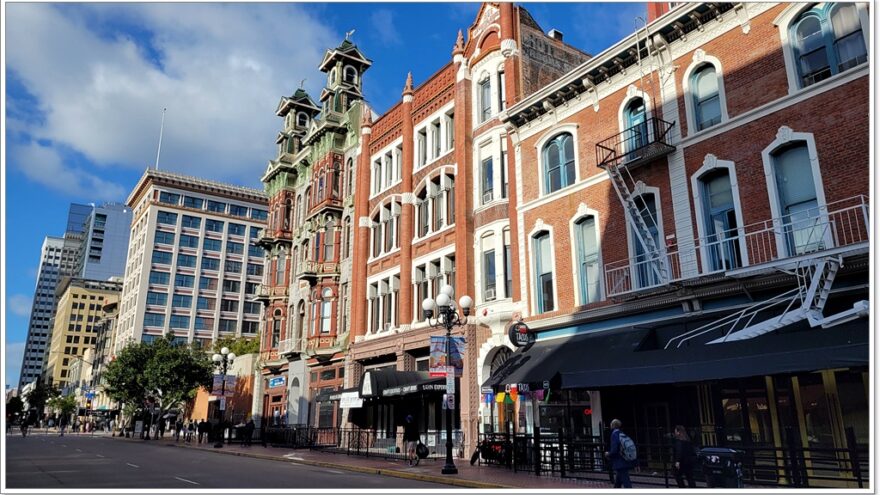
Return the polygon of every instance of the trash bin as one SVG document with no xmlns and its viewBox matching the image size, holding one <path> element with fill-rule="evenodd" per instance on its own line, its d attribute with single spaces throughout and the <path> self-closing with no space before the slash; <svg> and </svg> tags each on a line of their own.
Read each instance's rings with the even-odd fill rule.
<svg viewBox="0 0 880 495">
<path fill-rule="evenodd" d="M 741 461 L 742 452 L 729 448 L 708 447 L 700 449 L 699 456 L 708 487 L 713 488 L 739 488 L 743 487 Z"/>
</svg>

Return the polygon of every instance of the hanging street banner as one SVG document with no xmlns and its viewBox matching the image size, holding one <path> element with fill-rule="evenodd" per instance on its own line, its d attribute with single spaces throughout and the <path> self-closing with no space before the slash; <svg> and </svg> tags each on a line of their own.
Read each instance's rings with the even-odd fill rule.
<svg viewBox="0 0 880 495">
<path fill-rule="evenodd" d="M 446 376 L 447 358 L 446 348 L 447 338 L 444 336 L 432 336 L 430 342 L 429 376 L 433 377 L 441 377 Z M 451 364 L 455 369 L 455 376 L 459 377 L 462 375 L 463 363 L 463 357 L 466 347 L 465 337 L 461 336 L 454 336 L 450 338 L 450 346 Z"/>
<path fill-rule="evenodd" d="M 227 397 L 233 396 L 237 380 L 237 377 L 233 375 L 226 375 L 225 380 L 225 388 L 222 375 L 214 375 L 213 380 L 213 384 L 211 392 L 211 396 L 219 396 L 224 395 Z"/>
</svg>

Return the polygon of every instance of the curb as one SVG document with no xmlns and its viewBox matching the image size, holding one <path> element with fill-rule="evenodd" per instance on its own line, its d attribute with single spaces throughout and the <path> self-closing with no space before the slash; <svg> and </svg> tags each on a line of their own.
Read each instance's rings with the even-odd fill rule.
<svg viewBox="0 0 880 495">
<path fill-rule="evenodd" d="M 175 444 L 170 444 L 166 446 L 189 449 L 194 449 L 221 454 L 267 460 L 271 460 L 334 469 L 344 470 L 355 472 L 429 482 L 468 488 L 490 489 L 501 488 L 516 488 L 512 486 L 455 478 L 448 478 L 420 473 L 413 473 L 391 469 L 364 467 L 330 462 L 301 459 L 290 459 L 276 456 L 225 450 L 212 450 Z"/>
</svg>

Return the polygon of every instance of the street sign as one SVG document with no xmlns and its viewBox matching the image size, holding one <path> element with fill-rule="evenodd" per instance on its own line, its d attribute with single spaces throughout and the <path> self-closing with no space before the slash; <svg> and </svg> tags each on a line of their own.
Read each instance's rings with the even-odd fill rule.
<svg viewBox="0 0 880 495">
<path fill-rule="evenodd" d="M 219 399 L 219 408 L 221 411 L 225 411 L 226 407 L 226 397 L 222 396 Z"/>
<path fill-rule="evenodd" d="M 455 390 L 455 368 L 447 365 L 446 372 L 446 392 L 450 394 L 454 394 Z"/>
</svg>

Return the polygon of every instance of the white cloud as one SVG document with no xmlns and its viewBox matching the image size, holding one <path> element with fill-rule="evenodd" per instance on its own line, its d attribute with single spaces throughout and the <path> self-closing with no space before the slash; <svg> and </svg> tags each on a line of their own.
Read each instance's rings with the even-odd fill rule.
<svg viewBox="0 0 880 495">
<path fill-rule="evenodd" d="M 370 23 L 372 27 L 372 34 L 376 36 L 380 42 L 386 46 L 399 43 L 400 39 L 398 31 L 394 23 L 394 12 L 388 9 L 377 9 L 372 12 L 370 16 Z"/>
<path fill-rule="evenodd" d="M 281 124 L 273 109 L 282 95 L 291 93 L 303 76 L 318 82 L 317 67 L 325 49 L 338 43 L 341 39 L 298 6 L 281 4 L 194 4 L 170 3 L 59 5 L 19 3 L 7 6 L 7 65 L 37 100 L 45 118 L 40 124 L 29 123 L 30 137 L 70 146 L 101 167 L 121 166 L 138 170 L 152 164 L 155 158 L 162 107 L 167 107 L 160 167 L 201 176 L 254 183 L 274 149 L 274 137 Z M 138 35 L 134 38 L 118 26 L 137 26 Z M 308 87 L 316 97 L 318 83 Z"/>
<path fill-rule="evenodd" d="M 20 375 L 25 346 L 25 342 L 7 342 L 4 348 L 4 355 L 6 371 L 6 385 L 17 386 Z"/>
<path fill-rule="evenodd" d="M 7 309 L 13 314 L 18 316 L 27 317 L 31 314 L 32 298 L 21 294 L 12 294 L 7 300 Z"/>
<path fill-rule="evenodd" d="M 76 198 L 100 201 L 118 201 L 124 198 L 127 193 L 126 189 L 119 185 L 102 179 L 97 176 L 82 169 L 64 164 L 61 156 L 55 148 L 32 142 L 27 144 L 10 143 L 10 162 L 16 165 L 28 178 L 49 188 Z"/>
</svg>

